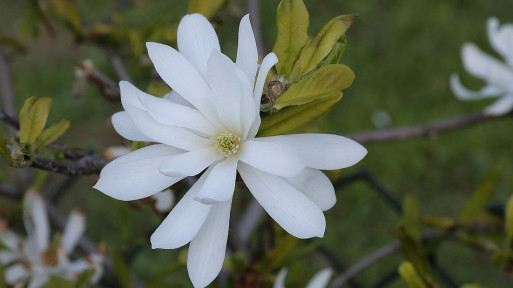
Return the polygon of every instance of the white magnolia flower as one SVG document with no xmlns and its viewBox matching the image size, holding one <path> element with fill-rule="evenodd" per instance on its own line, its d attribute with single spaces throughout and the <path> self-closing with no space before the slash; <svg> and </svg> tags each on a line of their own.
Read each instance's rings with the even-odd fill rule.
<svg viewBox="0 0 513 288">
<path fill-rule="evenodd" d="M 487 86 L 478 91 L 473 91 L 469 90 L 462 85 L 457 74 L 451 74 L 451 87 L 454 94 L 461 100 L 473 100 L 494 97 L 500 97 L 497 101 L 485 109 L 484 112 L 490 115 L 500 116 L 510 112 L 513 108 L 513 24 L 505 24 L 500 27 L 498 19 L 494 18 L 489 18 L 487 23 L 488 37 L 492 46 L 505 61 L 505 63 L 483 52 L 473 43 L 465 43 L 462 48 L 462 58 L 465 69 L 472 75 L 485 81 Z"/>
<path fill-rule="evenodd" d="M 175 194 L 173 190 L 171 189 L 166 189 L 166 190 L 156 193 L 149 197 L 154 200 L 154 206 L 155 210 L 162 213 L 165 212 L 169 212 L 175 203 Z"/>
<path fill-rule="evenodd" d="M 104 256 L 99 253 L 94 253 L 84 258 L 73 261 L 68 257 L 73 251 L 85 229 L 85 218 L 82 212 L 77 209 L 72 211 L 58 243 L 50 243 L 50 229 L 44 202 L 39 192 L 35 190 L 28 190 L 24 204 L 24 220 L 28 238 L 23 239 L 8 229 L 5 222 L 0 221 L 0 242 L 5 249 L 0 251 L 0 264 L 7 266 L 5 270 L 5 282 L 16 287 L 24 287 L 28 284 L 27 288 L 42 288 L 52 275 L 67 279 L 74 282 L 80 274 L 89 269 L 96 269 L 91 281 L 92 285 L 99 281 L 103 270 L 102 264 Z"/>
<path fill-rule="evenodd" d="M 259 106 L 264 83 L 269 70 L 278 61 L 274 53 L 268 54 L 259 66 L 255 40 L 248 15 L 242 18 L 239 28 L 237 59 L 235 63 L 222 53 L 216 33 L 207 19 L 198 14 L 184 16 L 179 25 L 177 37 L 178 51 L 168 46 L 155 43 L 147 43 L 148 53 L 159 75 L 174 90 L 163 99 L 146 94 L 127 82 L 120 82 L 121 98 L 124 111 L 112 115 L 112 123 L 118 133 L 129 140 L 161 143 L 142 148 L 112 161 L 102 171 L 95 188 L 114 198 L 127 201 L 148 197 L 188 176 L 198 175 L 206 169 L 198 180 L 177 204 L 151 237 L 152 248 L 176 249 L 190 242 L 188 257 L 188 272 L 194 287 L 205 287 L 218 275 L 224 261 L 232 197 L 238 172 L 251 192 L 263 207 L 286 231 L 299 238 L 322 237 L 325 229 L 325 219 L 322 211 L 331 208 L 335 202 L 334 189 L 328 178 L 317 169 L 338 169 L 353 165 L 364 157 L 366 150 L 356 142 L 340 136 L 317 134 L 302 134 L 255 138 L 260 124 Z"/>
<path fill-rule="evenodd" d="M 310 280 L 305 287 L 306 288 L 326 288 L 333 272 L 330 268 L 325 268 L 314 275 Z M 288 272 L 286 268 L 282 268 L 278 274 L 273 285 L 273 288 L 285 288 L 285 280 L 287 273 Z"/>
</svg>

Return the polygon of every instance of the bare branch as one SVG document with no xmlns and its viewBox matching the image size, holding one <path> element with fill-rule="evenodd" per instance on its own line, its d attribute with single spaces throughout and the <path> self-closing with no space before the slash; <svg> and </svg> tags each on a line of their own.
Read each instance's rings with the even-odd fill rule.
<svg viewBox="0 0 513 288">
<path fill-rule="evenodd" d="M 0 82 L 1 90 L 3 98 L 3 102 L 4 108 L 6 113 L 12 115 L 15 113 L 14 103 L 13 101 L 14 97 L 12 87 L 9 64 L 2 44 L 0 42 Z"/>
<path fill-rule="evenodd" d="M 4 121 L 7 124 L 16 130 L 20 129 L 19 128 L 19 121 L 15 118 L 8 114 L 0 107 L 0 120 Z"/>
<path fill-rule="evenodd" d="M 258 53 L 260 56 L 264 55 L 264 50 L 261 30 L 260 15 L 260 1 L 258 0 L 247 0 L 247 6 L 250 16 L 251 25 L 252 27 L 256 42 Z"/>
<path fill-rule="evenodd" d="M 111 49 L 107 47 L 108 48 L 104 48 L 105 53 L 117 75 L 119 79 L 119 80 L 123 80 L 127 81 L 132 82 L 132 79 L 127 71 L 123 62 L 120 56 L 115 52 Z"/>
<path fill-rule="evenodd" d="M 39 156 L 35 156 L 32 160 L 31 167 L 71 176 L 78 175 L 82 175 L 99 174 L 105 165 L 110 161 L 97 155 L 85 155 L 74 162 L 70 161 L 57 161 Z"/>
<path fill-rule="evenodd" d="M 348 135 L 346 136 L 360 143 L 370 143 L 391 141 L 425 137 L 435 137 L 438 133 L 463 128 L 468 126 L 475 125 L 491 120 L 505 118 L 512 115 L 512 113 L 501 116 L 496 116 L 488 115 L 480 112 L 475 114 L 465 115 L 439 120 L 437 120 L 420 125 L 402 127 L 378 131 L 366 131 Z"/>
</svg>

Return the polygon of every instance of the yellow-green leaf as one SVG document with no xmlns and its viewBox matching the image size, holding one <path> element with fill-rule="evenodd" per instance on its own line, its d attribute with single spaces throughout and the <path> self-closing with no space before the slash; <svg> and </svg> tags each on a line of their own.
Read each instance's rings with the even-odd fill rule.
<svg viewBox="0 0 513 288">
<path fill-rule="evenodd" d="M 339 63 L 340 60 L 347 45 L 347 43 L 345 35 L 344 35 L 336 42 L 331 51 L 321 64 L 321 66 L 323 66 L 329 64 L 335 64 Z"/>
<path fill-rule="evenodd" d="M 20 142 L 27 144 L 33 144 L 36 139 L 41 133 L 45 127 L 52 101 L 50 98 L 41 98 L 33 96 L 26 100 L 23 106 L 20 111 L 19 115 L 20 121 Z"/>
<path fill-rule="evenodd" d="M 69 280 L 57 276 L 53 276 L 53 274 L 43 287 L 46 288 L 74 288 L 74 284 Z"/>
<path fill-rule="evenodd" d="M 8 163 L 10 165 L 12 165 L 12 162 L 9 151 L 8 151 L 5 140 L 1 132 L 0 134 L 0 153 L 5 159 Z"/>
<path fill-rule="evenodd" d="M 277 56 L 280 61 L 275 65 L 278 75 L 283 76 L 288 80 L 293 68 L 300 55 L 301 51 L 305 46 L 309 40 L 307 32 L 309 24 L 309 14 L 302 0 L 282 0 L 277 9 L 277 36 L 273 51 Z"/>
<path fill-rule="evenodd" d="M 488 172 L 484 179 L 467 202 L 461 214 L 461 220 L 466 221 L 470 220 L 479 214 L 484 210 L 492 195 L 503 173 L 504 167 L 504 163 L 498 163 L 492 170 Z"/>
<path fill-rule="evenodd" d="M 303 105 L 287 107 L 275 113 L 263 117 L 261 125 L 258 134 L 260 136 L 271 136 L 276 135 L 289 134 L 308 124 L 317 118 L 329 112 L 330 108 L 339 101 L 342 96 L 342 93 L 337 91 L 332 94 L 327 96 L 320 100 L 314 101 Z"/>
<path fill-rule="evenodd" d="M 414 266 L 411 262 L 406 261 L 401 263 L 398 269 L 399 274 L 404 281 L 405 282 L 406 282 L 408 288 L 427 288 L 427 287 L 417 272 Z"/>
<path fill-rule="evenodd" d="M 488 286 L 480 285 L 482 284 L 473 283 L 471 284 L 466 284 L 461 287 L 462 288 L 489 288 Z"/>
<path fill-rule="evenodd" d="M 57 139 L 65 133 L 69 127 L 70 123 L 66 120 L 61 120 L 60 122 L 49 127 L 44 130 L 37 139 L 37 142 L 36 149 L 39 149 L 48 145 L 55 141 Z"/>
<path fill-rule="evenodd" d="M 411 195 L 406 195 L 403 199 L 403 219 L 405 226 L 407 230 L 415 241 L 416 243 L 420 243 L 422 230 L 422 226 L 420 220 L 420 216 L 417 204 Z"/>
<path fill-rule="evenodd" d="M 298 82 L 291 85 L 287 91 L 276 101 L 274 108 L 278 110 L 288 106 L 299 105 L 305 104 L 314 101 L 322 100 L 322 99 L 350 86 L 355 78 L 354 74 L 348 66 L 340 64 L 334 64 L 332 65 L 326 65 Z"/>
<path fill-rule="evenodd" d="M 71 29 L 75 36 L 80 38 L 84 36 L 84 33 L 82 23 L 82 18 L 79 10 L 75 3 L 71 0 L 45 0 L 51 12 L 54 16 L 58 18 L 62 21 Z"/>
<path fill-rule="evenodd" d="M 347 28 L 348 19 L 354 19 L 356 17 L 352 15 L 343 15 L 334 18 L 326 24 L 313 40 L 310 41 L 303 49 L 293 69 L 291 74 L 296 77 L 304 75 L 319 66 L 331 52 L 341 37 L 343 37 Z"/>
<path fill-rule="evenodd" d="M 188 11 L 189 14 L 194 13 L 199 13 L 203 15 L 207 18 L 209 18 L 224 4 L 226 0 L 207 0 L 209 1 L 201 0 L 190 0 L 189 3 L 189 7 Z"/>
<path fill-rule="evenodd" d="M 509 197 L 506 207 L 505 224 L 506 234 L 507 236 L 508 246 L 513 249 L 513 195 Z"/>
</svg>

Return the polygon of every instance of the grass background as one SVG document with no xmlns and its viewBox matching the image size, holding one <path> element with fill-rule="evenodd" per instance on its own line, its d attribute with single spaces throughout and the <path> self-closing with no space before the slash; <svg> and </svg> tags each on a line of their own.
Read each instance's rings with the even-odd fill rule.
<svg viewBox="0 0 513 288">
<path fill-rule="evenodd" d="M 391 116 L 391 127 L 424 123 L 428 121 L 478 111 L 491 101 L 459 102 L 453 97 L 449 85 L 449 75 L 456 71 L 468 87 L 479 88 L 483 83 L 463 72 L 459 49 L 465 41 L 474 42 L 486 52 L 496 55 L 487 41 L 486 20 L 493 15 L 503 22 L 513 22 L 513 2 L 506 0 L 483 1 L 401 0 L 388 1 L 370 0 L 365 1 L 305 0 L 310 14 L 310 33 L 313 37 L 331 17 L 343 14 L 354 14 L 359 17 L 347 33 L 348 45 L 341 62 L 353 68 L 357 79 L 329 114 L 315 123 L 318 131 L 343 135 L 375 128 L 371 118 L 376 111 L 384 110 Z M 354 168 L 342 170 L 339 175 L 346 176 L 364 167 L 399 199 L 410 194 L 420 203 L 420 212 L 442 216 L 456 215 L 487 172 L 501 161 L 506 163 L 506 172 L 493 198 L 494 202 L 503 203 L 511 193 L 512 166 L 512 119 L 505 119 L 435 136 L 431 138 L 365 145 L 369 152 L 366 158 Z M 43 31 L 36 40 L 28 42 L 28 53 L 12 58 L 12 75 L 17 107 L 28 97 L 34 95 L 54 98 L 49 124 L 64 118 L 70 120 L 73 126 L 61 141 L 70 145 L 96 151 L 122 143 L 108 123 L 108 116 L 122 108 L 118 103 L 106 102 L 95 87 L 89 86 L 81 98 L 73 98 L 74 62 L 88 58 L 93 60 L 98 69 L 115 79 L 115 75 L 104 55 L 97 47 L 73 43 L 71 35 L 63 28 L 57 28 L 57 39 L 49 39 Z M 368 186 L 360 182 L 339 189 L 337 206 L 326 212 L 328 227 L 323 241 L 346 266 L 395 239 L 394 227 L 400 217 Z M 89 220 L 88 233 L 95 241 L 104 241 L 114 248 L 123 250 L 127 243 L 147 243 L 149 235 L 160 222 L 148 209 L 134 210 L 89 188 L 95 177 L 82 177 L 60 201 L 62 211 L 68 211 L 75 205 L 85 206 Z M 438 261 L 459 284 L 477 282 L 493 287 L 509 287 L 511 281 L 501 269 L 493 265 L 490 255 L 448 242 L 437 254 Z M 167 279 L 170 283 L 187 283 L 183 266 L 175 267 L 172 260 L 183 259 L 183 254 L 167 251 L 154 251 L 146 248 L 134 254 L 133 267 L 142 279 L 151 279 L 156 273 L 174 271 Z M 121 14 L 131 27 L 145 26 L 158 19 L 170 24 L 178 21 L 187 9 L 186 1 L 136 1 L 138 8 Z M 238 19 L 246 9 L 243 1 L 233 1 L 215 15 L 223 51 L 234 59 L 236 50 Z M 23 21 L 25 2 L 0 0 L 0 34 L 17 35 Z M 264 0 L 260 2 L 263 41 L 267 52 L 271 50 L 276 36 L 275 11 L 278 1 Z M 396 267 L 403 258 L 398 254 L 371 267 L 356 278 L 367 288 Z M 90 24 L 106 16 L 115 2 L 94 0 L 76 0 L 86 19 Z M 300 287 L 318 268 L 298 263 L 289 263 L 291 267 L 290 287 Z M 133 75 L 136 86 L 145 88 L 151 76 L 149 67 L 139 67 L 136 60 L 127 55 L 123 59 Z M 51 193 L 60 186 L 65 177 L 53 176 L 47 190 Z M 14 174 L 9 168 L 2 172 L 5 181 L 11 181 Z M 387 287 L 405 287 L 402 282 L 396 281 Z"/>
</svg>

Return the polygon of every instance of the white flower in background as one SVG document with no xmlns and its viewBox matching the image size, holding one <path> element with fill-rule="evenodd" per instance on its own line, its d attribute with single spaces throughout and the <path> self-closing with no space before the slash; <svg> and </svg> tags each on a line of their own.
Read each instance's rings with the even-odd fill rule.
<svg viewBox="0 0 513 288">
<path fill-rule="evenodd" d="M 325 268 L 314 275 L 310 280 L 305 287 L 306 288 L 326 288 L 328 284 L 330 278 L 333 272 L 330 268 Z M 288 272 L 286 268 L 282 268 L 278 274 L 273 285 L 273 288 L 285 288 L 285 280 L 287 273 Z"/>
<path fill-rule="evenodd" d="M 461 100 L 474 100 L 493 97 L 500 97 L 497 101 L 484 110 L 485 114 L 498 116 L 503 115 L 509 112 L 513 109 L 513 24 L 505 24 L 500 27 L 498 19 L 494 18 L 489 18 L 487 23 L 488 37 L 492 47 L 504 58 L 505 63 L 483 52 L 474 43 L 465 43 L 462 48 L 462 56 L 463 64 L 468 73 L 478 78 L 482 79 L 486 82 L 486 86 L 478 91 L 473 91 L 469 90 L 462 85 L 457 74 L 451 74 L 451 87 L 454 94 Z"/>
<path fill-rule="evenodd" d="M 37 190 L 28 190 L 24 203 L 24 220 L 28 238 L 23 239 L 7 228 L 7 224 L 0 220 L 0 242 L 5 249 L 0 251 L 0 264 L 6 266 L 4 275 L 6 283 L 18 287 L 38 288 L 44 286 L 51 276 L 57 276 L 74 282 L 80 274 L 89 269 L 94 269 L 95 273 L 91 280 L 92 285 L 99 281 L 103 271 L 102 263 L 104 256 L 100 253 L 94 253 L 82 259 L 71 261 L 69 256 L 73 251 L 85 229 L 85 217 L 81 211 L 77 209 L 72 211 L 58 243 L 50 243 L 50 230 L 44 201 Z"/>
<path fill-rule="evenodd" d="M 165 212 L 169 212 L 175 203 L 175 194 L 173 190 L 171 189 L 167 189 L 165 190 L 157 193 L 150 196 L 150 198 L 154 200 L 154 206 L 155 210 L 162 213 Z"/>
<path fill-rule="evenodd" d="M 124 111 L 112 115 L 112 123 L 118 133 L 129 140 L 161 143 L 136 150 L 109 163 L 102 171 L 95 188 L 114 198 L 127 201 L 148 197 L 186 177 L 197 175 L 206 169 L 198 180 L 177 204 L 151 237 L 152 248 L 176 249 L 190 242 L 188 257 L 188 272 L 194 287 L 204 287 L 216 278 L 224 262 L 232 197 L 238 172 L 251 192 L 272 218 L 291 234 L 299 238 L 322 237 L 326 226 L 323 211 L 333 206 L 336 200 L 332 183 L 319 169 L 339 169 L 353 165 L 364 157 L 366 150 L 356 142 L 340 136 L 317 134 L 302 134 L 255 138 L 261 121 L 259 113 L 260 101 L 265 80 L 270 69 L 278 60 L 273 52 L 268 54 L 259 66 L 255 40 L 248 15 L 242 18 L 239 28 L 237 59 L 235 63 L 222 53 L 216 33 L 206 18 L 198 14 L 184 16 L 179 25 L 177 35 L 178 51 L 168 46 L 155 43 L 147 43 L 148 53 L 159 75 L 174 90 L 164 98 L 157 98 L 142 92 L 126 81 L 120 82 L 121 98 Z"/>
</svg>

